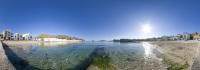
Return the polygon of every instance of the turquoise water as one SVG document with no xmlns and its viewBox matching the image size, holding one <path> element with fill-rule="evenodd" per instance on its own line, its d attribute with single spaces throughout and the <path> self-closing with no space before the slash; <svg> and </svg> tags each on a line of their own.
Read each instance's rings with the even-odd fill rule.
<svg viewBox="0 0 200 70">
<path fill-rule="evenodd" d="M 27 64 L 20 67 L 18 68 L 21 69 L 33 69 L 38 70 L 36 69 L 49 70 L 83 70 L 87 69 L 88 66 L 90 66 L 90 61 L 95 54 L 92 53 L 94 53 L 99 49 L 97 48 L 102 48 L 105 50 L 101 51 L 107 54 L 111 59 L 110 64 L 117 69 L 126 70 L 147 70 L 151 69 L 158 70 L 164 70 L 164 67 L 161 65 L 159 60 L 153 56 L 151 49 L 150 49 L 148 44 L 144 43 L 123 43 L 103 42 L 88 42 L 74 43 L 68 44 L 70 43 L 64 44 L 66 43 L 61 43 L 45 42 L 47 43 L 43 43 L 23 44 L 9 45 L 11 50 L 21 59 Z M 14 60 L 12 61 L 16 62 L 16 63 L 20 61 Z M 20 66 L 19 63 L 18 66 Z"/>
</svg>

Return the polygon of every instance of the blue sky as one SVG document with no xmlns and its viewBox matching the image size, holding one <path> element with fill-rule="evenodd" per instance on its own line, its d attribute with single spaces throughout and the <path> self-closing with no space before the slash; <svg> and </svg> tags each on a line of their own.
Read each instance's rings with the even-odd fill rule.
<svg viewBox="0 0 200 70">
<path fill-rule="evenodd" d="M 30 33 L 34 35 L 42 33 L 57 34 L 65 34 L 79 37 L 83 38 L 87 40 L 97 40 L 104 39 L 109 40 L 115 38 L 143 38 L 157 36 L 167 35 L 171 35 L 184 32 L 200 32 L 200 22 L 199 24 L 200 18 L 200 1 L 196 0 L 0 0 L 0 29 L 1 31 L 5 29 L 10 29 L 14 32 L 23 33 Z M 151 33 L 145 33 L 141 31 L 143 25 L 148 23 L 152 28 Z"/>
</svg>

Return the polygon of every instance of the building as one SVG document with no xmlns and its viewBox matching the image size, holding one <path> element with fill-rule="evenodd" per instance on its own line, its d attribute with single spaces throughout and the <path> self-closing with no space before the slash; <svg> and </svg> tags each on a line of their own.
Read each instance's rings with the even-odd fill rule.
<svg viewBox="0 0 200 70">
<path fill-rule="evenodd" d="M 13 40 L 14 38 L 13 34 L 14 35 L 10 30 L 6 30 L 4 31 L 3 32 L 3 40 Z"/>
<path fill-rule="evenodd" d="M 169 36 L 169 39 L 173 41 L 178 40 L 180 39 L 176 36 Z"/>
<path fill-rule="evenodd" d="M 3 35 L 4 34 L 0 33 L 0 40 L 3 40 Z"/>
<path fill-rule="evenodd" d="M 177 36 L 177 40 L 182 40 L 183 38 L 182 34 L 177 34 L 176 38 Z"/>
<path fill-rule="evenodd" d="M 0 34 L 0 40 L 32 40 L 33 38 L 30 34 L 30 33 L 23 34 L 23 35 L 18 33 L 14 33 L 10 31 L 12 30 L 5 30 L 1 33 Z"/>
<path fill-rule="evenodd" d="M 23 38 L 21 34 L 17 33 L 15 33 L 14 36 L 14 40 L 23 40 Z"/>
<path fill-rule="evenodd" d="M 19 40 L 19 35 L 20 34 L 16 33 L 14 35 L 14 40 Z"/>
<path fill-rule="evenodd" d="M 32 35 L 31 37 L 30 33 L 27 33 L 22 35 L 24 41 L 25 40 L 32 40 Z"/>
<path fill-rule="evenodd" d="M 182 40 L 191 40 L 191 36 L 192 38 L 191 34 L 190 34 L 186 32 L 182 34 Z"/>
<path fill-rule="evenodd" d="M 195 32 L 191 34 L 193 35 L 192 36 L 193 40 L 200 40 L 200 34 L 196 32 Z"/>
<path fill-rule="evenodd" d="M 23 40 L 23 37 L 20 33 L 19 36 L 19 40 Z"/>
</svg>

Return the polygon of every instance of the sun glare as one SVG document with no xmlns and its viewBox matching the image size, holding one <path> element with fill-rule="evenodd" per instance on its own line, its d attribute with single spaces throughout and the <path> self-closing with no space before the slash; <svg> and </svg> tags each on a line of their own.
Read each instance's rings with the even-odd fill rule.
<svg viewBox="0 0 200 70">
<path fill-rule="evenodd" d="M 142 31 L 145 33 L 151 33 L 152 32 L 152 28 L 149 24 L 146 24 L 142 25 Z"/>
</svg>

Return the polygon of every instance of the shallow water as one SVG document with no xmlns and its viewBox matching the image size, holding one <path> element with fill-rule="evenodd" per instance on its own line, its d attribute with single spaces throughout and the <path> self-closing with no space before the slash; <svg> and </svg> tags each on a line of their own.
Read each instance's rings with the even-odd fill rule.
<svg viewBox="0 0 200 70">
<path fill-rule="evenodd" d="M 111 59 L 110 64 L 114 67 L 119 70 L 165 70 L 164 66 L 161 62 L 159 58 L 155 57 L 155 56 L 152 52 L 152 48 L 150 44 L 146 42 L 144 43 L 123 43 L 103 42 L 85 42 L 68 44 L 62 43 L 42 42 L 44 43 L 40 43 L 34 44 L 36 43 L 25 45 L 21 44 L 13 45 L 12 46 L 8 44 L 10 47 L 9 47 L 19 58 L 24 60 L 25 61 L 22 61 L 27 63 L 28 64 L 22 67 L 24 69 L 33 69 L 32 66 L 36 69 L 40 69 L 45 70 L 49 69 L 52 70 L 85 70 L 89 66 L 91 61 L 90 61 L 95 54 L 91 54 L 99 50 L 96 48 L 102 48 L 106 49 L 102 52 L 105 52 Z M 16 60 L 12 60 L 16 62 L 18 61 Z M 15 59 L 15 57 L 12 58 Z"/>
</svg>

